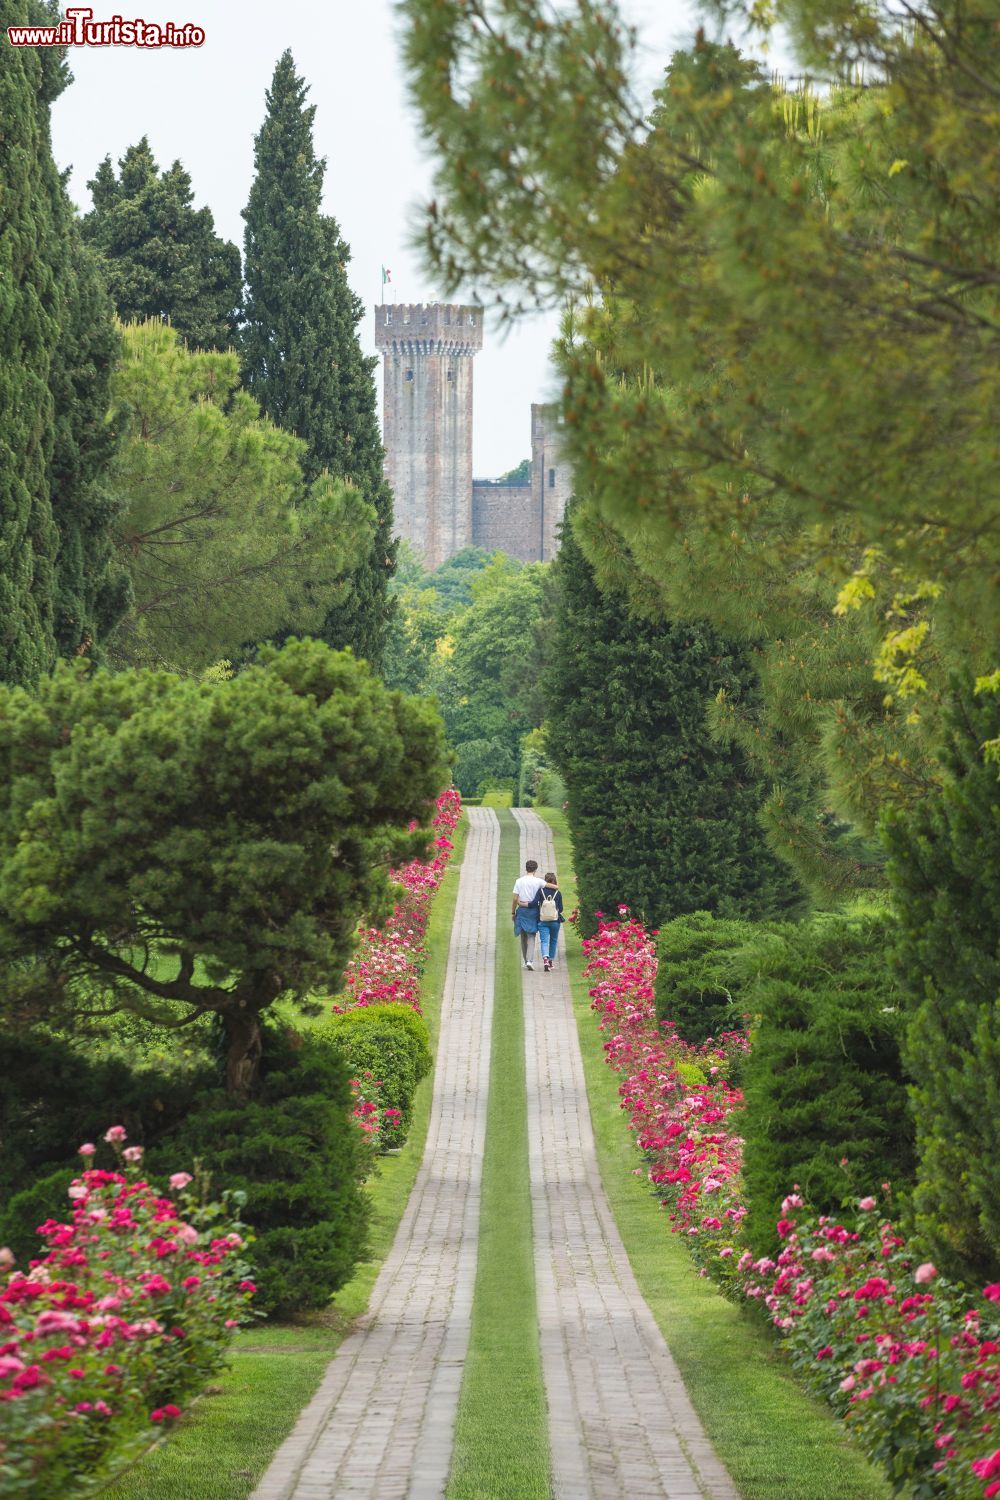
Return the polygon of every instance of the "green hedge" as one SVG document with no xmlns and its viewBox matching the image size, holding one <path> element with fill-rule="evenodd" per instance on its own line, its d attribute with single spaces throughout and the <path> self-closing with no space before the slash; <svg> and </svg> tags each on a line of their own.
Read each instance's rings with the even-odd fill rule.
<svg viewBox="0 0 1000 1500">
<path fill-rule="evenodd" d="M 782 1200 L 797 1183 L 815 1210 L 831 1213 L 889 1180 L 897 1189 L 909 1187 L 914 1175 L 914 1133 L 900 1051 L 905 1021 L 888 959 L 895 927 L 887 912 L 860 904 L 841 913 L 820 915 L 789 929 L 766 950 L 756 977 L 743 993 L 760 1020 L 745 1069 L 744 1178 L 750 1210 L 748 1225 L 751 1242 L 760 1252 L 773 1249 Z"/>
<path fill-rule="evenodd" d="M 253 1305 L 261 1311 L 284 1313 L 325 1306 L 367 1252 L 369 1202 L 362 1185 L 372 1163 L 369 1145 L 351 1116 L 350 1071 L 340 1051 L 316 1032 L 301 1036 L 269 1028 L 266 1035 L 262 1088 L 256 1099 L 245 1103 L 215 1089 L 198 1098 L 186 1123 L 146 1157 L 150 1173 L 165 1173 L 198 1158 L 221 1187 L 246 1191 L 245 1219 L 256 1235 L 250 1254 L 258 1289 Z"/>
<path fill-rule="evenodd" d="M 385 1004 L 355 1009 L 336 1017 L 323 1029 L 346 1059 L 351 1078 L 369 1072 L 382 1084 L 379 1096 L 382 1104 L 401 1111 L 397 1125 L 385 1125 L 382 1132 L 383 1146 L 400 1147 L 405 1140 L 411 1123 L 414 1094 L 418 1084 L 429 1072 L 433 1062 L 426 1022 L 409 1005 Z"/>
<path fill-rule="evenodd" d="M 698 1044 L 723 1031 L 743 1028 L 745 1015 L 753 1012 L 752 990 L 768 951 L 781 950 L 782 933 L 795 930 L 786 924 L 715 918 L 705 911 L 674 919 L 661 929 L 657 943 L 658 965 L 655 992 L 656 1014 L 661 1021 L 673 1022 L 683 1040 Z"/>
<path fill-rule="evenodd" d="M 905 1055 L 912 1078 L 920 1160 L 913 1202 L 916 1229 L 942 1271 L 980 1283 L 1000 1277 L 1000 862 L 1000 792 L 997 763 L 984 757 L 982 746 L 1000 737 L 1000 698 L 958 690 L 944 724 L 945 738 L 941 757 L 946 773 L 940 794 L 888 815 L 884 826 L 894 904 L 900 919 L 896 958 L 910 1013 Z"/>
</svg>

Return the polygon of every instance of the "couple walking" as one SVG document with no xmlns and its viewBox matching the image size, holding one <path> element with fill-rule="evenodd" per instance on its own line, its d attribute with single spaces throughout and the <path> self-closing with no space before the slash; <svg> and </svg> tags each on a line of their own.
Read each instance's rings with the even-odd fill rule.
<svg viewBox="0 0 1000 1500">
<path fill-rule="evenodd" d="M 524 873 L 515 883 L 513 889 L 512 916 L 515 933 L 520 935 L 523 968 L 534 970 L 535 937 L 539 934 L 543 971 L 551 971 L 555 958 L 560 924 L 563 920 L 563 899 L 553 872 L 546 873 L 543 880 L 539 875 L 537 861 L 527 860 Z"/>
</svg>

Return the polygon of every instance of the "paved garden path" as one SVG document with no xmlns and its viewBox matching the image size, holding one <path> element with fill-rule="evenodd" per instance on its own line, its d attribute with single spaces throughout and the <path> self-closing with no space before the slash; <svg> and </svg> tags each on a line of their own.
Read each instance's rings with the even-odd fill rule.
<svg viewBox="0 0 1000 1500">
<path fill-rule="evenodd" d="M 431 1114 L 423 1163 L 391 1251 L 376 1282 L 367 1315 L 340 1348 L 318 1390 L 255 1491 L 254 1500 L 436 1500 L 446 1487 L 460 1384 L 467 1352 L 476 1268 L 480 1194 L 488 1089 L 495 958 L 499 824 L 493 811 L 473 808 L 461 871 L 442 1008 Z"/>
<path fill-rule="evenodd" d="M 600 1180 L 579 1044 L 563 952 L 553 973 L 523 973 L 530 1168 L 537 1290 L 543 1369 L 547 1397 L 554 1500 L 738 1500 L 738 1493 L 703 1432 L 663 1338 L 636 1283 Z M 516 811 L 521 831 L 521 860 L 536 858 L 542 871 L 557 870 L 551 831 L 533 812 Z"/>
</svg>

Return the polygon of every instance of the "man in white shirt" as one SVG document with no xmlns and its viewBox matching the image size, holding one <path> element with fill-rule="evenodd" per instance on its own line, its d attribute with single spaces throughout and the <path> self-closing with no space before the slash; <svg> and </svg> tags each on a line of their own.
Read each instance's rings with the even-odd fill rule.
<svg viewBox="0 0 1000 1500">
<path fill-rule="evenodd" d="M 512 916 L 515 933 L 520 935 L 523 968 L 533 971 L 533 964 L 536 935 L 538 930 L 538 909 L 534 902 L 538 891 L 545 882 L 537 875 L 538 867 L 537 861 L 527 860 L 525 867 L 525 874 L 517 879 L 513 887 Z"/>
</svg>

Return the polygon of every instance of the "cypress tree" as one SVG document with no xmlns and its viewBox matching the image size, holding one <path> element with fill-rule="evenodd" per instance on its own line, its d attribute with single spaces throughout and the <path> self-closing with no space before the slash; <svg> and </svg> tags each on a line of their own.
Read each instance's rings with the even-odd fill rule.
<svg viewBox="0 0 1000 1500">
<path fill-rule="evenodd" d="M 54 353 L 50 375 L 55 421 L 50 480 L 52 510 L 58 533 L 58 550 L 55 563 L 53 625 L 59 654 L 101 656 L 101 645 L 128 608 L 132 593 L 129 574 L 116 557 L 112 529 L 125 504 L 108 481 L 108 470 L 118 446 L 119 435 L 107 420 L 111 375 L 120 352 L 120 337 L 114 321 L 114 310 L 95 254 L 83 242 L 61 183 L 56 211 L 63 221 L 63 243 L 59 278 L 62 295 L 61 337 Z"/>
<path fill-rule="evenodd" d="M 946 717 L 942 790 L 909 810 L 886 814 L 884 832 L 890 853 L 889 878 L 901 931 L 895 959 L 911 1004 L 904 1056 L 911 1079 L 919 1158 L 913 1205 L 920 1237 L 943 1267 L 955 1274 L 995 1279 L 1000 1267 L 1000 868 L 996 855 L 1000 833 L 1000 792 L 997 763 L 984 754 L 983 743 L 997 742 L 1000 699 L 978 698 L 958 687 Z"/>
<path fill-rule="evenodd" d="M 800 899 L 799 887 L 767 847 L 757 816 L 763 790 L 735 746 L 715 743 L 706 726 L 707 704 L 722 687 L 730 694 L 749 695 L 754 691 L 752 671 L 744 654 L 703 626 L 646 621 L 631 613 L 627 595 L 600 591 L 569 525 L 555 567 L 558 582 L 555 625 L 547 674 L 548 748 L 566 783 L 583 921 L 589 925 L 596 910 L 612 913 L 624 902 L 654 925 L 681 914 L 703 909 L 724 916 L 767 917 L 795 907 Z"/>
<path fill-rule="evenodd" d="M 49 472 L 54 440 L 53 399 L 49 384 L 51 362 L 59 331 L 59 291 L 54 267 L 58 257 L 58 231 L 53 219 L 53 202 L 60 185 L 50 150 L 48 108 L 66 82 L 62 54 L 55 49 L 7 47 L 5 39 L 0 86 L 0 322 L 0 680 L 28 685 L 50 666 L 53 659 L 52 602 L 57 536 L 50 503 Z M 29 23 L 37 13 L 21 0 L 0 0 L 0 34 L 8 25 Z"/>
<path fill-rule="evenodd" d="M 82 220 L 85 237 L 104 255 L 109 286 L 122 321 L 166 319 L 191 346 L 222 351 L 234 343 L 241 292 L 241 268 L 238 247 L 216 236 L 211 209 L 194 207 L 191 179 L 179 161 L 160 173 L 146 137 L 128 149 L 119 162 L 120 175 L 116 176 L 110 157 L 105 158 L 90 184 L 94 209 Z"/>
<path fill-rule="evenodd" d="M 255 142 L 256 175 L 244 214 L 246 301 L 241 344 L 244 381 L 266 416 L 308 443 L 304 474 L 308 483 L 324 470 L 355 484 L 376 511 L 376 530 L 370 554 L 351 575 L 347 597 L 329 612 L 321 635 L 333 647 L 350 646 L 378 668 L 381 664 L 392 604 L 387 590 L 394 566 L 391 493 L 382 475 L 383 451 L 378 430 L 373 372 L 377 361 L 362 354 L 357 329 L 364 308 L 347 281 L 346 269 L 351 254 L 335 220 L 320 211 L 326 163 L 315 155 L 312 134 L 315 106 L 306 104 L 307 85 L 296 74 L 291 53 L 286 51 L 278 62 L 266 99 L 267 115 Z"/>
</svg>

